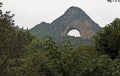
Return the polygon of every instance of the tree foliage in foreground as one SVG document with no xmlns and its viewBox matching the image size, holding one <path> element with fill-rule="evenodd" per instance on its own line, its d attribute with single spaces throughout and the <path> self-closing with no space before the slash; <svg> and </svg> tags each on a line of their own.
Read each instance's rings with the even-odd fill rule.
<svg viewBox="0 0 120 76">
<path fill-rule="evenodd" d="M 120 19 L 116 18 L 112 23 L 103 28 L 103 30 L 98 33 L 95 37 L 95 42 L 96 50 L 101 51 L 104 53 L 108 54 L 112 59 L 116 58 L 119 54 L 120 50 Z"/>
<path fill-rule="evenodd" d="M 92 45 L 82 45 L 77 48 L 73 48 L 69 42 L 61 44 L 62 45 L 57 45 L 53 39 L 49 37 L 45 38 L 42 40 L 33 40 L 32 43 L 27 47 L 29 47 L 28 51 L 29 50 L 28 54 L 22 59 L 23 61 L 23 66 L 22 66 L 24 70 L 23 74 L 24 74 L 27 76 L 34 76 L 32 75 L 39 76 L 41 75 L 46 76 L 119 76 L 120 74 L 120 66 L 119 68 L 120 62 L 119 53 L 120 47 L 119 43 L 120 37 L 119 39 L 120 27 L 120 19 L 116 18 L 112 23 L 107 26 L 95 36 L 95 47 Z"/>
<path fill-rule="evenodd" d="M 0 11 L 0 76 L 120 76 L 120 59 L 119 48 L 120 32 L 120 19 L 115 19 L 112 23 L 107 26 L 100 32 L 95 36 L 95 47 L 92 45 L 81 45 L 77 48 L 72 46 L 72 44 L 68 41 L 66 41 L 61 44 L 57 45 L 54 39 L 50 37 L 46 37 L 42 39 L 37 39 L 33 38 L 28 31 L 15 27 L 12 18 L 13 16 L 10 15 L 10 12 L 3 13 L 1 9 Z M 0 5 L 2 5 L 1 2 Z"/>
<path fill-rule="evenodd" d="M 12 17 L 15 15 L 10 15 L 10 11 L 3 13 L 3 12 L 0 8 L 0 76 L 16 76 L 17 72 L 17 70 L 20 64 L 19 59 L 22 55 L 23 57 L 24 52 L 25 53 L 23 49 L 24 49 L 24 47 L 30 43 L 32 39 L 32 36 L 28 33 L 30 32 L 20 29 L 19 28 L 14 26 L 14 20 L 12 20 Z M 2 3 L 0 3 L 1 8 L 2 7 Z"/>
<path fill-rule="evenodd" d="M 98 54 L 93 47 L 89 46 L 81 46 L 77 49 L 73 49 L 70 43 L 68 42 L 66 42 L 70 44 L 67 44 L 65 43 L 60 46 L 57 45 L 54 41 L 54 40 L 49 37 L 48 37 L 41 40 L 33 40 L 33 42 L 27 47 L 30 47 L 29 50 L 33 50 L 29 52 L 25 58 L 23 58 L 23 68 L 25 72 L 22 72 L 28 76 L 34 76 L 32 75 L 39 76 L 41 75 L 46 76 L 77 76 L 84 75 L 85 71 L 87 70 L 86 66 L 88 63 L 88 59 L 89 61 L 93 58 L 99 57 L 98 56 Z M 88 51 L 91 49 L 93 51 Z M 31 45 L 32 43 L 32 47 Z M 87 74 L 85 75 L 87 76 Z M 36 46 L 33 46 L 34 45 Z M 95 55 L 92 55 L 93 54 Z"/>
<path fill-rule="evenodd" d="M 102 55 L 100 52 L 96 51 L 94 47 L 89 45 L 82 45 L 77 48 L 76 49 L 71 46 L 71 43 L 70 45 L 68 44 L 57 45 L 52 38 L 48 37 L 41 40 L 33 40 L 31 44 L 28 46 L 26 47 L 30 47 L 27 49 L 29 50 L 27 55 L 22 58 L 22 61 L 23 63 L 21 67 L 22 67 L 22 72 L 21 74 L 25 76 L 119 76 L 119 67 L 120 61 L 119 63 L 119 58 L 113 60 L 107 55 Z"/>
</svg>

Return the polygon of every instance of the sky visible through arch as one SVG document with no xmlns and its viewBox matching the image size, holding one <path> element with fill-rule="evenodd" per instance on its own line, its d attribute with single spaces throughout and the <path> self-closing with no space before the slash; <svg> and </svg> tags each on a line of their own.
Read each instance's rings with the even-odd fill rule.
<svg viewBox="0 0 120 76">
<path fill-rule="evenodd" d="M 80 32 L 78 30 L 74 29 L 72 31 L 71 29 L 68 33 L 69 36 L 80 37 Z"/>
<path fill-rule="evenodd" d="M 103 27 L 107 24 L 108 24 L 113 21 L 116 17 L 120 18 L 120 3 L 118 2 L 114 2 L 110 3 L 106 1 L 108 0 L 0 0 L 1 1 L 2 1 L 4 5 L 2 9 L 6 11 L 12 11 L 13 14 L 15 14 L 15 16 L 14 18 L 16 22 L 15 23 L 21 27 L 27 28 L 31 28 L 35 26 L 37 24 L 41 23 L 43 21 L 50 23 L 54 20 L 60 16 L 71 6 L 76 6 L 82 9 L 97 23 L 102 27 Z"/>
</svg>

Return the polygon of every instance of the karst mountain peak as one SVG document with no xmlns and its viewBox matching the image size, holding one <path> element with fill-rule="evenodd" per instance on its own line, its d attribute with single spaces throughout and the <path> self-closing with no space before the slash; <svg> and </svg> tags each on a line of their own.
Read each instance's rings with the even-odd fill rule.
<svg viewBox="0 0 120 76">
<path fill-rule="evenodd" d="M 33 35 L 37 35 L 35 36 L 42 38 L 40 37 L 49 36 L 56 37 L 60 36 L 58 37 L 63 36 L 67 36 L 68 32 L 73 29 L 75 29 L 79 31 L 81 35 L 81 38 L 86 39 L 91 39 L 96 33 L 98 31 L 101 29 L 99 25 L 92 20 L 81 8 L 74 6 L 72 6 L 68 8 L 63 15 L 62 15 L 58 18 L 56 19 L 51 23 L 50 24 L 43 22 L 42 23 L 37 25 L 30 30 Z"/>
<path fill-rule="evenodd" d="M 78 16 L 86 15 L 84 11 L 80 8 L 75 6 L 70 6 L 72 7 L 68 8 L 64 14 L 65 15 L 67 15 Z M 82 15 L 80 15 L 80 14 L 81 14 Z"/>
</svg>

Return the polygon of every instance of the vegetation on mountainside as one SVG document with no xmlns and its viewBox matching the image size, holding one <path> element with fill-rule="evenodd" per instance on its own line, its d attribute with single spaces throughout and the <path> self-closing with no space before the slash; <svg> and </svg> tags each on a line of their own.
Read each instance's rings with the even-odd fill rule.
<svg viewBox="0 0 120 76">
<path fill-rule="evenodd" d="M 42 39 L 38 39 L 34 37 L 30 34 L 28 30 L 24 30 L 14 26 L 14 23 L 12 19 L 13 16 L 10 15 L 10 12 L 3 13 L 1 9 L 0 12 L 0 76 L 120 76 L 120 56 L 119 52 L 120 50 L 119 46 L 120 36 L 120 19 L 115 19 L 112 23 L 107 26 L 95 36 L 95 44 L 91 45 L 81 45 L 77 47 L 73 47 L 71 43 L 68 41 L 66 41 L 58 45 L 53 38 L 49 37 L 46 37 Z M 1 6 L 3 4 L 1 3 L 0 3 Z"/>
<path fill-rule="evenodd" d="M 62 41 L 68 39 L 66 40 L 70 40 L 73 45 L 78 46 L 81 44 L 90 44 L 92 40 L 93 35 L 100 30 L 101 30 L 101 27 L 92 20 L 83 10 L 77 7 L 71 6 L 73 7 L 71 7 L 68 9 L 67 10 L 63 15 L 56 19 L 51 23 L 49 24 L 45 22 L 43 22 L 30 29 L 30 33 L 36 37 L 39 38 L 44 38 L 45 36 L 49 36 L 55 38 L 55 40 L 57 43 L 61 43 Z M 81 37 L 80 38 L 72 37 L 71 37 L 67 35 L 69 31 L 73 30 L 74 29 L 75 29 L 79 31 L 81 35 Z"/>
</svg>

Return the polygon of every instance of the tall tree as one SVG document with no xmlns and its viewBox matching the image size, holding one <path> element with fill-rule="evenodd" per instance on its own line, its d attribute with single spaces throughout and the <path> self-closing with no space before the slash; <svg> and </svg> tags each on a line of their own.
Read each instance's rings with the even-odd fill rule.
<svg viewBox="0 0 120 76">
<path fill-rule="evenodd" d="M 32 37 L 29 33 L 28 31 L 24 31 L 23 29 L 20 29 L 14 26 L 14 20 L 12 20 L 12 19 L 14 15 L 15 14 L 11 15 L 10 16 L 10 11 L 8 11 L 4 13 L 2 11 L 0 8 L 0 76 L 9 76 L 13 75 L 16 76 L 16 75 L 14 71 L 18 71 L 16 70 L 19 65 L 19 63 L 18 59 L 19 61 L 18 57 L 19 59 L 22 55 L 24 51 L 23 49 L 25 46 L 26 45 L 30 43 L 32 39 Z M 0 3 L 0 6 L 1 7 L 3 7 L 2 6 L 2 3 Z"/>
<path fill-rule="evenodd" d="M 103 28 L 103 30 L 98 33 L 95 37 L 95 41 L 96 49 L 99 51 L 101 51 L 107 54 L 112 58 L 113 58 L 113 59 L 117 57 L 120 51 L 120 43 L 119 45 L 120 41 L 120 19 L 116 18 L 112 23 Z"/>
</svg>

